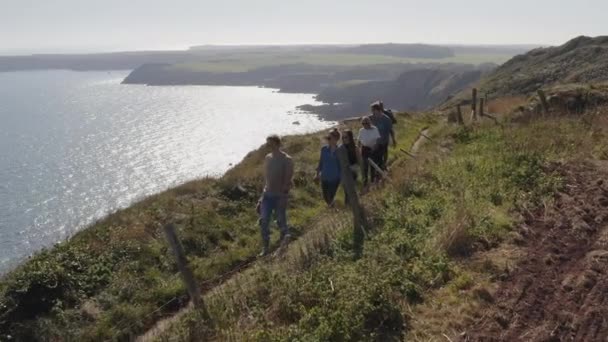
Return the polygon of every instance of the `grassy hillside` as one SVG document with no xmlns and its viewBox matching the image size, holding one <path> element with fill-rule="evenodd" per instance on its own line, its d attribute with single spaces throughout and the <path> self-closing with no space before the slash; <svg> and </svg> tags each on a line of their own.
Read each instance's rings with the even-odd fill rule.
<svg viewBox="0 0 608 342">
<path fill-rule="evenodd" d="M 0 280 L 0 338 L 4 339 L 10 336 L 19 340 L 69 339 L 86 340 L 126 339 L 144 331 L 160 318 L 172 313 L 185 305 L 188 299 L 162 232 L 161 226 L 168 221 L 175 222 L 196 277 L 203 284 L 211 285 L 224 273 L 251 261 L 261 248 L 256 216 L 254 208 L 262 186 L 261 164 L 265 151 L 259 150 L 252 152 L 241 162 L 220 179 L 205 179 L 188 183 L 147 199 L 129 208 L 116 213 L 86 229 L 68 241 L 38 254 Z M 322 139 L 319 133 L 286 138 L 286 150 L 294 157 L 296 165 L 295 187 L 290 204 L 289 220 L 296 238 L 301 235 L 325 212 L 318 185 L 312 181 Z M 408 126 L 408 135 L 401 138 L 402 148 L 411 144 L 421 123 Z"/>
<path fill-rule="evenodd" d="M 3 278 L 0 287 L 0 326 L 3 340 L 11 336 L 17 340 L 127 340 L 148 330 L 155 322 L 182 309 L 188 300 L 160 229 L 162 223 L 174 220 L 198 281 L 205 290 L 214 328 L 200 322 L 191 310 L 155 332 L 157 338 L 236 340 L 377 340 L 434 337 L 462 326 L 472 318 L 476 308 L 483 304 L 502 266 L 499 259 L 492 259 L 480 267 L 474 267 L 475 257 L 517 237 L 512 228 L 521 221 L 520 211 L 542 207 L 563 184 L 552 165 L 585 159 L 608 159 L 606 111 L 600 110 L 577 117 L 565 117 L 527 121 L 505 117 L 503 126 L 487 123 L 467 128 L 449 126 L 433 115 L 398 118 L 399 148 L 409 149 L 425 126 L 433 140 L 423 145 L 416 160 L 395 151 L 391 161 L 392 182 L 362 198 L 372 224 L 365 242 L 363 257 L 353 260 L 352 231 L 348 210 L 327 211 L 321 203 L 318 186 L 311 181 L 320 142 L 320 134 L 288 137 L 286 148 L 296 159 L 296 186 L 289 213 L 296 237 L 283 258 L 250 263 L 260 246 L 254 206 L 261 184 L 260 164 L 264 151 L 254 151 L 221 179 L 206 179 L 187 184 L 158 195 L 111 216 L 51 250 L 42 252 Z M 237 267 L 241 272 L 233 276 L 229 272 Z M 230 277 L 225 283 L 220 277 L 228 273 Z"/>
<path fill-rule="evenodd" d="M 162 233 L 161 225 L 169 220 L 175 221 L 197 279 L 208 281 L 257 254 L 260 250 L 259 237 L 254 208 L 262 186 L 259 164 L 264 153 L 259 150 L 253 152 L 238 166 L 220 179 L 205 179 L 189 183 L 155 196 L 114 214 L 76 235 L 70 241 L 38 254 L 3 278 L 0 285 L 0 340 L 9 336 L 22 340 L 51 338 L 85 340 L 124 339 L 132 333 L 141 332 L 160 317 L 177 309 L 185 304 L 187 297 Z M 290 220 L 296 235 L 300 234 L 313 217 L 322 209 L 317 188 L 311 181 L 320 140 L 318 134 L 287 138 L 287 150 L 295 156 L 297 164 L 296 187 L 291 205 L 303 209 L 292 213 Z M 165 303 L 161 310 L 153 311 Z"/>
<path fill-rule="evenodd" d="M 507 267 L 516 260 L 517 255 L 497 255 L 502 246 L 522 238 L 514 228 L 522 223 L 522 213 L 546 206 L 564 185 L 558 165 L 584 160 L 608 158 L 606 108 L 580 117 L 547 118 L 521 122 L 521 118 L 505 117 L 501 127 L 490 122 L 468 128 L 449 126 L 432 118 L 411 120 L 399 129 L 402 136 L 416 125 L 429 125 L 432 138 L 422 149 L 414 161 L 404 154 L 397 154 L 391 164 L 392 183 L 362 198 L 373 226 L 368 233 L 362 258 L 353 260 L 352 229 L 348 213 L 342 211 L 321 218 L 296 242 L 291 245 L 286 257 L 259 264 L 205 295 L 214 325 L 213 330 L 192 310 L 153 334 L 157 340 L 240 340 L 277 341 L 442 340 L 446 336 L 456 339 L 464 327 L 479 316 L 479 308 L 492 300 L 491 291 Z"/>
<path fill-rule="evenodd" d="M 608 81 L 608 36 L 594 38 L 581 36 L 571 40 L 558 47 L 542 48 L 533 50 L 525 54 L 517 56 L 497 69 L 493 74 L 482 82 L 480 86 L 483 90 L 500 96 L 527 94 L 545 86 L 567 83 L 587 83 Z"/>
</svg>

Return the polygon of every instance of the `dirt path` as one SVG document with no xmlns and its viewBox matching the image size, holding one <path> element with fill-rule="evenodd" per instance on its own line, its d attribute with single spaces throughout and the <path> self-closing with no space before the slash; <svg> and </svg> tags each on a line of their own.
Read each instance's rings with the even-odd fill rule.
<svg viewBox="0 0 608 342">
<path fill-rule="evenodd" d="M 519 228 L 523 238 L 525 257 L 501 284 L 494 296 L 494 303 L 488 308 L 479 321 L 472 325 L 462 337 L 462 341 L 608 341 L 608 166 L 598 163 L 587 162 L 574 165 L 556 166 L 566 182 L 564 190 L 558 194 L 550 207 L 527 214 L 525 225 Z"/>
</svg>

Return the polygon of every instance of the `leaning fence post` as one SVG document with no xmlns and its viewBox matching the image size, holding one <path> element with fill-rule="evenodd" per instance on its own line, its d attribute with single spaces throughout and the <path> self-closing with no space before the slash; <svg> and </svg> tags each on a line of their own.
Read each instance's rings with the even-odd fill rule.
<svg viewBox="0 0 608 342">
<path fill-rule="evenodd" d="M 182 245 L 179 240 L 175 231 L 175 226 L 171 223 L 164 226 L 164 231 L 167 239 L 172 249 L 175 256 L 177 265 L 183 281 L 186 286 L 195 308 L 200 310 L 205 320 L 209 321 L 209 315 L 201 296 L 200 290 L 188 265 Z"/>
<path fill-rule="evenodd" d="M 355 253 L 355 257 L 358 258 L 362 255 L 364 238 L 365 234 L 366 221 L 364 213 L 359 201 L 359 199 L 356 188 L 356 184 L 350 168 L 347 152 L 345 146 L 340 146 L 337 151 L 341 170 L 341 175 L 342 185 L 345 189 L 349 204 L 352 211 L 354 224 L 353 237 Z"/>
<path fill-rule="evenodd" d="M 463 115 L 462 117 L 462 112 L 460 104 L 458 104 L 456 108 L 457 121 L 459 125 L 463 125 L 464 124 Z"/>
<path fill-rule="evenodd" d="M 478 89 L 474 88 L 472 90 L 472 108 L 471 121 L 477 121 L 477 90 Z"/>
<path fill-rule="evenodd" d="M 546 116 L 549 112 L 548 102 L 547 101 L 546 96 L 543 90 L 539 89 L 538 88 L 537 93 L 540 99 L 543 111 L 543 112 Z"/>
<path fill-rule="evenodd" d="M 484 98 L 480 98 L 479 109 L 479 115 L 481 119 L 485 114 L 484 105 L 485 103 Z"/>
</svg>

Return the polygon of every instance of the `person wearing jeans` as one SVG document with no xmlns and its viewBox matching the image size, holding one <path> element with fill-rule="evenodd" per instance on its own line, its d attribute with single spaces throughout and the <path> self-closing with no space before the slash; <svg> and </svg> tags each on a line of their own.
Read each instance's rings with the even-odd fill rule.
<svg viewBox="0 0 608 342">
<path fill-rule="evenodd" d="M 293 171 L 293 162 L 290 156 L 281 150 L 281 138 L 275 135 L 267 137 L 266 146 L 272 151 L 265 158 L 264 165 L 265 185 L 263 195 L 258 203 L 260 218 L 260 225 L 263 245 L 263 249 L 259 256 L 264 256 L 268 254 L 270 242 L 270 231 L 269 227 L 273 211 L 277 218 L 277 222 L 281 232 L 281 243 L 287 243 L 290 237 L 287 221 L 287 217 L 286 213 L 288 196 L 292 185 Z"/>
<path fill-rule="evenodd" d="M 376 170 L 370 165 L 369 161 L 370 159 L 378 164 L 378 141 L 380 138 L 380 134 L 377 128 L 371 124 L 371 121 L 369 117 L 363 117 L 361 120 L 362 127 L 359 132 L 358 143 L 361 149 L 363 184 L 365 188 L 368 184 L 368 174 L 371 174 L 371 181 L 372 183 L 376 181 Z"/>
<path fill-rule="evenodd" d="M 340 134 L 337 129 L 332 129 L 326 138 L 328 143 L 321 150 L 317 172 L 315 180 L 321 180 L 321 186 L 324 199 L 328 206 L 333 207 L 336 193 L 340 184 L 340 166 L 337 153 L 338 143 L 340 139 Z"/>
</svg>

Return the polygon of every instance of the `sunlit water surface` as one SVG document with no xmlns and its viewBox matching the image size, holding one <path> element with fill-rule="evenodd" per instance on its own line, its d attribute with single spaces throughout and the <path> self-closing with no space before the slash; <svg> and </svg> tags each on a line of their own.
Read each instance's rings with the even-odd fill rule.
<svg viewBox="0 0 608 342">
<path fill-rule="evenodd" d="M 269 133 L 286 134 L 310 132 L 328 127 L 332 123 L 320 121 L 316 116 L 295 110 L 297 105 L 315 103 L 312 95 L 277 93 L 273 90 L 251 87 L 186 86 L 156 87 L 120 84 L 127 72 L 92 72 L 45 71 L 0 73 L 0 273 L 28 255 L 63 239 L 96 220 L 137 200 L 183 182 L 209 175 L 220 175 L 254 148 L 258 147 Z"/>
</svg>

